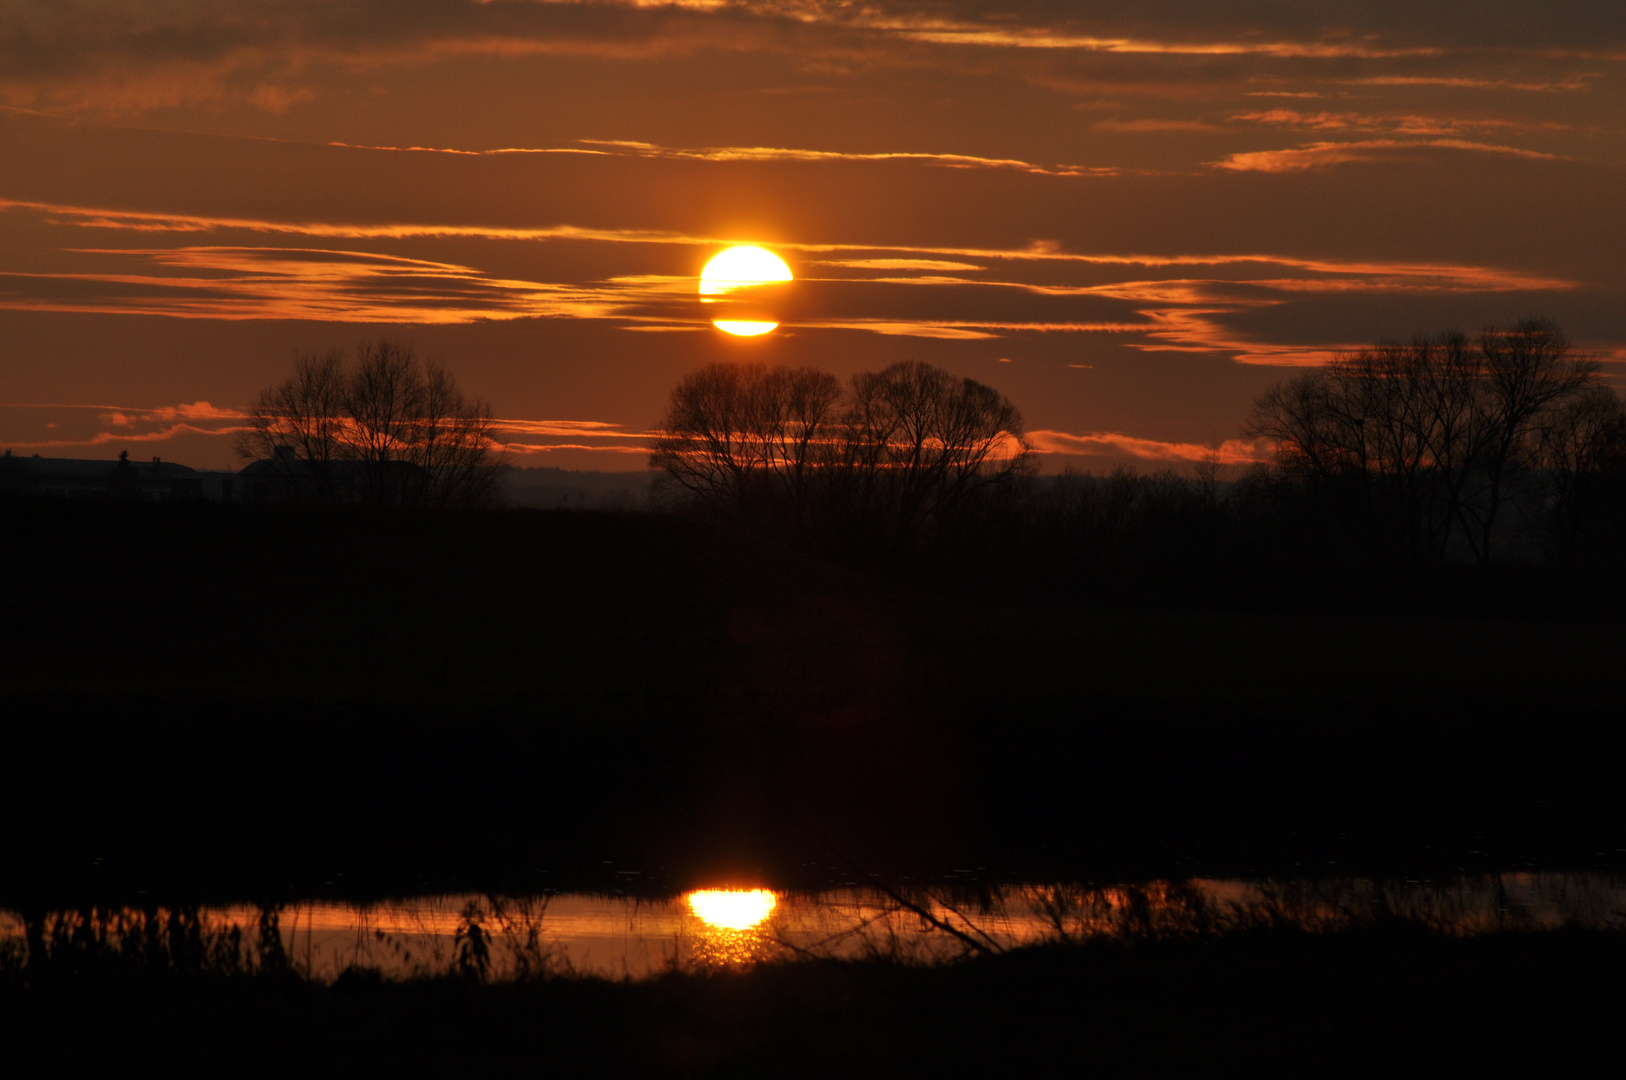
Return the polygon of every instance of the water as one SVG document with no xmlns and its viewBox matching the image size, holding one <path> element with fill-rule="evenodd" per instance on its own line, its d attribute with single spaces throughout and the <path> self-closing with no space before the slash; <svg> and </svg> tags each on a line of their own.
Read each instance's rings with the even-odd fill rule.
<svg viewBox="0 0 1626 1080">
<path fill-rule="evenodd" d="M 668 970 L 737 969 L 765 961 L 876 956 L 931 962 L 1051 941 L 1135 935 L 1173 937 L 1232 932 L 1271 924 L 1327 933 L 1394 919 L 1453 936 L 1564 927 L 1626 928 L 1626 876 L 1522 873 L 1464 878 L 1447 882 L 1359 879 L 1236 881 L 1202 879 L 1105 887 L 1055 884 L 969 888 L 838 888 L 815 893 L 710 888 L 661 899 L 583 894 L 501 897 L 471 894 L 420 897 L 363 904 L 315 900 L 285 905 L 269 924 L 258 907 L 230 906 L 199 909 L 175 924 L 168 909 L 92 909 L 46 914 L 33 928 L 35 941 L 151 942 L 151 927 L 193 926 L 201 940 L 221 940 L 235 929 L 251 951 L 272 924 L 292 965 L 315 979 L 330 980 L 352 967 L 376 969 L 389 978 L 409 978 L 461 971 L 495 979 L 545 971 L 639 980 Z M 16 947 L 29 940 L 29 928 L 17 913 L 0 912 L 0 941 Z"/>
</svg>

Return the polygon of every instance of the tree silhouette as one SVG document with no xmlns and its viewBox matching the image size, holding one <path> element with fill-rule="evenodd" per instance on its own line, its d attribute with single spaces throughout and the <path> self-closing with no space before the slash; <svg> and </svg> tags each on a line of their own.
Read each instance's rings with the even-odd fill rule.
<svg viewBox="0 0 1626 1080">
<path fill-rule="evenodd" d="M 1539 450 L 1549 531 L 1560 563 L 1573 566 L 1597 554 L 1603 562 L 1618 564 L 1620 551 L 1626 547 L 1626 405 L 1609 387 L 1590 386 L 1552 414 L 1539 432 Z"/>
<path fill-rule="evenodd" d="M 904 362 L 879 372 L 856 375 L 845 390 L 832 375 L 812 369 L 771 369 L 762 365 L 715 364 L 690 374 L 677 385 L 651 445 L 650 462 L 669 497 L 790 523 L 799 533 L 814 530 L 908 545 L 966 505 L 979 491 L 1003 485 L 1031 468 L 1020 414 L 1006 397 L 989 387 L 921 363 Z"/>
<path fill-rule="evenodd" d="M 829 441 L 842 388 L 833 376 L 813 369 L 772 369 L 760 364 L 714 364 L 686 376 L 673 390 L 667 411 L 651 444 L 650 466 L 658 471 L 660 484 L 669 495 L 757 510 L 787 504 L 796 522 L 805 520 L 816 472 L 829 464 Z"/>
<path fill-rule="evenodd" d="M 1278 467 L 1368 556 L 1433 563 L 1447 558 L 1454 540 L 1480 565 L 1491 561 L 1496 526 L 1523 477 L 1542 470 L 1543 431 L 1572 403 L 1599 386 L 1597 364 L 1574 349 L 1553 322 L 1532 317 L 1507 330 L 1487 327 L 1475 344 L 1458 332 L 1418 338 L 1408 345 L 1386 344 L 1341 357 L 1327 366 L 1271 388 L 1258 399 L 1244 434 L 1275 442 Z"/>
<path fill-rule="evenodd" d="M 504 466 L 488 404 L 465 396 L 448 372 L 432 361 L 419 360 L 410 345 L 386 338 L 360 345 L 350 363 L 339 349 L 299 355 L 293 376 L 261 393 L 238 440 L 237 451 L 243 459 L 266 462 L 278 473 L 291 497 L 310 501 L 439 507 L 486 504 L 495 500 L 496 482 Z"/>
<path fill-rule="evenodd" d="M 1032 458 L 1019 412 L 1003 394 L 971 379 L 958 379 L 938 368 L 911 360 L 853 378 L 840 431 L 839 456 L 832 478 L 854 523 L 887 530 L 895 541 L 907 547 L 927 529 L 959 511 L 979 491 L 1004 484 L 1031 470 Z"/>
</svg>

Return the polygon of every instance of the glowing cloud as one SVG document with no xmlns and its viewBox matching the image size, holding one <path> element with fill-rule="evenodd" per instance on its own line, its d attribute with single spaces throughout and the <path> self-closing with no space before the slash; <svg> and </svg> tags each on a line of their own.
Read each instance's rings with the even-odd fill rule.
<svg viewBox="0 0 1626 1080">
<path fill-rule="evenodd" d="M 1208 163 L 1213 167 L 1233 171 L 1293 172 L 1363 161 L 1380 160 L 1398 153 L 1423 148 L 1435 148 L 1503 155 L 1537 160 L 1561 160 L 1559 155 L 1500 145 L 1488 144 L 1456 139 L 1434 139 L 1415 141 L 1377 139 L 1354 142 L 1320 142 L 1293 149 L 1237 153 L 1221 161 Z"/>
</svg>

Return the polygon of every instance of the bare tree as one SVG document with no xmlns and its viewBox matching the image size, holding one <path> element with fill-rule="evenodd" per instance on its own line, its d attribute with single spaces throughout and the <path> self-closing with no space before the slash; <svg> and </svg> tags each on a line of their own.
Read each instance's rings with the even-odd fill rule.
<svg viewBox="0 0 1626 1080">
<path fill-rule="evenodd" d="M 1414 561 L 1442 557 L 1453 521 L 1449 478 L 1441 476 L 1442 465 L 1452 475 L 1469 456 L 1463 450 L 1462 427 L 1470 399 L 1462 382 L 1466 338 L 1448 333 L 1435 338 L 1419 337 L 1408 345 L 1388 344 L 1338 357 L 1329 365 L 1274 387 L 1259 399 L 1244 434 L 1273 440 L 1279 467 L 1318 492 L 1324 509 L 1369 556 L 1397 552 Z"/>
<path fill-rule="evenodd" d="M 1506 332 L 1489 327 L 1481 336 L 1482 367 L 1474 402 L 1474 436 L 1471 455 L 1481 479 L 1477 487 L 1464 493 L 1455 503 L 1469 545 L 1480 564 L 1490 561 L 1493 529 L 1511 481 L 1535 462 L 1542 429 L 1551 413 L 1597 382 L 1599 364 L 1575 351 L 1563 333 L 1550 320 L 1530 318 Z"/>
<path fill-rule="evenodd" d="M 349 374 L 344 406 L 350 423 L 345 430 L 351 458 L 362 465 L 357 479 L 363 486 L 362 501 L 381 505 L 402 503 L 417 484 L 408 467 L 413 446 L 422 434 L 421 419 L 425 397 L 424 380 L 419 364 L 410 346 L 387 337 L 358 347 L 356 362 Z"/>
<path fill-rule="evenodd" d="M 840 385 L 833 375 L 810 368 L 772 370 L 764 382 L 761 398 L 755 412 L 755 420 L 769 441 L 769 457 L 794 514 L 797 528 L 805 528 L 817 485 L 833 459 L 833 431 L 842 394 Z"/>
<path fill-rule="evenodd" d="M 407 444 L 407 460 L 417 467 L 418 488 L 414 498 L 425 505 L 484 504 L 495 501 L 498 479 L 504 466 L 497 448 L 495 422 L 489 405 L 481 399 L 468 399 L 447 371 L 434 361 L 426 361 L 414 436 Z"/>
<path fill-rule="evenodd" d="M 771 369 L 763 365 L 714 364 L 686 376 L 675 389 L 651 447 L 650 463 L 670 494 L 754 509 L 786 502 L 799 522 L 806 513 L 817 472 L 828 464 L 831 430 L 842 391 L 834 377 L 813 369 Z"/>
<path fill-rule="evenodd" d="M 659 471 L 661 484 L 691 496 L 719 501 L 737 499 L 746 487 L 748 473 L 757 466 L 747 431 L 750 421 L 752 384 L 762 378 L 766 370 L 760 365 L 714 364 L 684 377 L 672 393 L 666 413 L 651 444 L 650 467 Z"/>
<path fill-rule="evenodd" d="M 1535 462 L 1544 419 L 1597 381 L 1597 364 L 1576 353 L 1553 323 L 1531 318 L 1506 331 L 1487 328 L 1475 346 L 1460 332 L 1418 338 L 1408 345 L 1383 345 L 1339 358 L 1327 366 L 1271 388 L 1256 403 L 1245 434 L 1275 441 L 1278 468 L 1315 496 L 1337 524 L 1369 555 L 1435 562 L 1446 557 L 1456 536 L 1476 562 L 1490 561 L 1494 531 L 1514 481 Z"/>
<path fill-rule="evenodd" d="M 261 393 L 251 410 L 246 430 L 237 435 L 236 448 L 239 457 L 247 461 L 266 460 L 278 467 L 295 496 L 308 501 L 337 502 L 339 495 L 336 464 L 348 455 L 346 404 L 348 390 L 342 351 L 333 348 L 322 353 L 307 352 L 297 355 L 294 375 Z"/>
<path fill-rule="evenodd" d="M 1019 412 L 1007 398 L 989 386 L 910 360 L 853 378 L 842 425 L 841 476 L 863 521 L 888 529 L 901 544 L 911 544 L 928 525 L 955 511 L 977 491 L 1001 485 L 1031 470 L 1032 457 Z"/>
<path fill-rule="evenodd" d="M 979 490 L 998 485 L 1030 469 L 1031 457 L 1018 411 L 996 390 L 922 364 L 905 363 L 854 378 L 845 395 L 834 376 L 812 369 L 770 369 L 761 365 L 711 365 L 684 378 L 676 387 L 651 448 L 651 462 L 669 493 L 757 513 L 786 511 L 800 530 L 812 526 L 818 516 L 824 528 L 865 529 L 907 542 Z"/>
<path fill-rule="evenodd" d="M 1550 530 L 1561 562 L 1570 566 L 1580 562 L 1587 547 L 1617 548 L 1626 537 L 1626 405 L 1609 387 L 1598 385 L 1588 388 L 1548 416 L 1539 433 L 1539 460 Z"/>
<path fill-rule="evenodd" d="M 339 350 L 299 356 L 293 377 L 261 393 L 237 446 L 240 458 L 265 462 L 280 475 L 292 497 L 317 501 L 430 506 L 476 505 L 492 502 L 503 463 L 488 404 L 464 395 L 450 375 L 437 364 L 419 360 L 409 345 L 386 338 L 360 345 L 350 365 Z"/>
</svg>

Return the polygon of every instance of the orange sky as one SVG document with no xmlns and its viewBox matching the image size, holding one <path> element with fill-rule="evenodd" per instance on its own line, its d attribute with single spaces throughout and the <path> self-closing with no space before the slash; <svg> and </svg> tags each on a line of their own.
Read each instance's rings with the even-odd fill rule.
<svg viewBox="0 0 1626 1080">
<path fill-rule="evenodd" d="M 202 467 L 233 466 L 229 432 L 254 394 L 289 368 L 295 349 L 347 345 L 382 331 L 407 337 L 494 404 L 520 465 L 640 469 L 642 434 L 683 372 L 722 358 L 816 365 L 843 375 L 914 357 L 996 385 L 1018 403 L 1050 468 L 1190 460 L 1209 442 L 1234 440 L 1251 398 L 1290 368 L 1372 340 L 1546 313 L 1601 356 L 1626 360 L 1626 8 L 1616 0 L 1566 3 L 1556 12 L 1511 2 L 1316 4 L 767 2 L 607 3 L 444 0 L 89 0 L 8 5 L 0 21 L 0 447 L 55 456 L 159 456 Z M 743 341 L 716 332 L 693 295 L 699 267 L 729 241 L 769 245 L 797 273 L 774 334 Z"/>
</svg>

